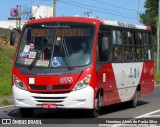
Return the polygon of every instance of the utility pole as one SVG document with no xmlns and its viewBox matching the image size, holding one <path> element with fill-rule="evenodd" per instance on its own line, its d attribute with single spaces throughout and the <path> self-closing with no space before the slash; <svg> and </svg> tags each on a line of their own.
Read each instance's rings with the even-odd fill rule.
<svg viewBox="0 0 160 127">
<path fill-rule="evenodd" d="M 21 30 L 21 4 L 19 7 L 19 19 L 20 17 L 19 22 L 19 30 Z"/>
<path fill-rule="evenodd" d="M 140 0 L 138 0 L 138 24 L 140 24 Z"/>
<path fill-rule="evenodd" d="M 157 36 L 157 73 L 155 74 L 158 74 L 159 70 L 159 61 L 160 63 L 159 58 L 160 57 L 159 54 L 160 56 L 159 52 L 160 54 L 159 50 L 160 47 L 159 47 L 160 33 L 160 0 L 159 1 L 159 8 L 158 19 L 158 23 Z"/>
<path fill-rule="evenodd" d="M 84 12 L 84 15 L 88 15 L 86 16 L 90 17 L 90 14 L 93 12 L 91 11 L 89 12 Z"/>
<path fill-rule="evenodd" d="M 56 17 L 56 4 L 57 0 L 54 0 L 53 5 L 53 17 Z"/>
<path fill-rule="evenodd" d="M 22 29 L 21 28 L 21 5 L 17 5 L 16 8 L 18 10 L 18 14 L 16 18 L 19 20 L 16 20 L 16 28 Z"/>
</svg>

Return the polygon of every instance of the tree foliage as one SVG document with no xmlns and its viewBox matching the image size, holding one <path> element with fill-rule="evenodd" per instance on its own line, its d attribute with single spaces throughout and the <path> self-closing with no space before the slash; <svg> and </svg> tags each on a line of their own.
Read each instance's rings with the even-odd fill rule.
<svg viewBox="0 0 160 127">
<path fill-rule="evenodd" d="M 159 0 L 146 0 L 145 5 L 146 6 L 144 6 L 146 10 L 145 11 L 145 12 L 141 14 L 141 19 L 144 24 L 147 25 L 151 26 L 153 35 L 154 36 L 156 35 L 158 22 L 158 10 Z"/>
</svg>

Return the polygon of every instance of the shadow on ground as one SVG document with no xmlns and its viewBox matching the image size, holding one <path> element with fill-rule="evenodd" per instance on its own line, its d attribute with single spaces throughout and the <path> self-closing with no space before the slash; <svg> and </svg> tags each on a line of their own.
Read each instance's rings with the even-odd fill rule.
<svg viewBox="0 0 160 127">
<path fill-rule="evenodd" d="M 104 107 L 101 109 L 101 115 L 104 115 L 116 112 L 128 109 L 132 108 L 130 102 L 125 102 L 123 103 L 117 104 Z M 138 107 L 142 106 L 146 104 L 148 104 L 148 102 L 139 100 L 137 106 Z"/>
<path fill-rule="evenodd" d="M 37 118 L 46 119 L 53 119 L 51 118 L 58 119 L 88 119 L 86 118 L 91 119 L 88 115 L 86 110 L 81 110 L 65 109 L 66 110 L 62 109 L 55 110 L 47 109 L 36 109 L 32 118 L 35 118 L 39 119 Z M 131 107 L 129 102 L 125 102 L 125 103 L 116 104 L 116 105 L 107 106 L 102 108 L 101 111 L 100 115 L 105 115 L 116 112 L 128 109 L 132 108 Z M 16 118 L 22 118 L 18 109 L 16 109 L 11 111 L 7 114 L 11 117 Z M 138 107 L 148 104 L 148 102 L 142 101 L 138 101 Z"/>
</svg>

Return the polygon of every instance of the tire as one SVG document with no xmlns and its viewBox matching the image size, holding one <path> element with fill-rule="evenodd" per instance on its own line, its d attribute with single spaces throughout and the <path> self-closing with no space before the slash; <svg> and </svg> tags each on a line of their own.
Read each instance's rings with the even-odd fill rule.
<svg viewBox="0 0 160 127">
<path fill-rule="evenodd" d="M 134 98 L 131 102 L 131 106 L 132 108 L 136 108 L 137 106 L 138 101 L 139 91 L 136 90 L 134 97 Z"/>
<path fill-rule="evenodd" d="M 27 118 L 29 118 L 33 116 L 34 110 L 35 109 L 29 108 L 21 108 L 19 109 L 22 116 L 22 117 Z"/>
<path fill-rule="evenodd" d="M 16 37 L 15 38 L 15 33 L 13 32 L 11 32 L 10 37 L 10 45 L 12 45 L 12 47 L 15 43 Z"/>
<path fill-rule="evenodd" d="M 96 108 L 89 110 L 89 116 L 93 118 L 94 118 L 98 117 L 100 113 L 100 109 L 102 105 L 103 99 L 103 97 L 100 92 L 99 92 L 95 100 L 95 107 Z"/>
</svg>

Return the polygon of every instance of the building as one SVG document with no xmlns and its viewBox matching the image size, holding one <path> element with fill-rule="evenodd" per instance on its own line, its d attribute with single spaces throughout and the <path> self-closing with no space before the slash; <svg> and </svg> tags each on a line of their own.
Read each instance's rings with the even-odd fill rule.
<svg viewBox="0 0 160 127">
<path fill-rule="evenodd" d="M 42 18 L 53 17 L 53 7 L 51 6 L 47 6 L 43 5 L 41 6 L 32 6 L 32 17 L 36 17 L 34 18 L 36 19 Z"/>
<path fill-rule="evenodd" d="M 32 6 L 32 10 L 31 12 L 32 14 L 30 15 L 36 19 L 43 18 L 52 17 L 53 15 L 53 8 L 52 6 L 40 5 L 42 6 L 36 5 L 38 6 Z M 19 21 L 13 20 L 6 20 L 4 21 L 0 21 L 0 28 L 2 28 L 9 29 L 16 28 L 17 22 Z M 26 20 L 21 20 L 21 24 L 20 22 L 21 26 L 20 24 L 21 28 L 22 28 L 26 21 L 27 23 L 27 20 Z"/>
<path fill-rule="evenodd" d="M 16 28 L 17 21 L 15 20 L 3 20 L 5 21 L 0 21 L 0 28 L 11 29 Z M 22 20 L 21 23 L 21 29 L 25 23 L 26 22 L 28 22 L 26 20 Z"/>
</svg>

